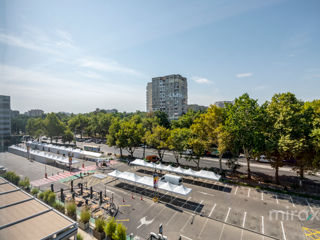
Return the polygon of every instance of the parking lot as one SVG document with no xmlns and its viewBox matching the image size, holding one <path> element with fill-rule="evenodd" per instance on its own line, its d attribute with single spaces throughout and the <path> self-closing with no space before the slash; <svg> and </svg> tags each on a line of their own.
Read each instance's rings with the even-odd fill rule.
<svg viewBox="0 0 320 240">
<path fill-rule="evenodd" d="M 119 212 L 117 216 L 117 221 L 121 222 L 128 228 L 128 233 L 132 233 L 146 239 L 150 232 L 158 233 L 159 225 L 163 224 L 164 234 L 170 239 L 179 239 L 179 235 L 183 239 L 247 239 L 251 240 L 260 239 L 282 239 L 286 240 L 305 239 L 303 227 L 312 227 L 312 229 L 320 229 L 319 221 L 299 220 L 299 211 L 317 214 L 320 208 L 320 203 L 314 200 L 292 197 L 288 195 L 277 194 L 246 187 L 224 184 L 220 182 L 204 181 L 183 178 L 183 184 L 187 187 L 192 188 L 191 194 L 186 197 L 171 195 L 165 192 L 159 192 L 159 203 L 155 203 L 151 200 L 155 193 L 152 189 L 148 189 L 108 177 L 102 181 L 90 180 L 89 184 L 93 186 L 96 191 L 103 191 L 113 196 L 119 207 Z M 31 163 L 26 159 L 6 153 L 0 155 L 0 164 L 24 176 L 28 176 L 33 180 L 43 177 L 43 164 L 33 162 Z M 150 176 L 152 172 L 130 167 L 122 162 L 112 166 L 120 171 L 131 171 L 141 176 L 146 175 Z M 50 166 L 47 170 L 49 174 L 60 170 Z M 68 183 L 54 183 L 65 187 Z"/>
</svg>

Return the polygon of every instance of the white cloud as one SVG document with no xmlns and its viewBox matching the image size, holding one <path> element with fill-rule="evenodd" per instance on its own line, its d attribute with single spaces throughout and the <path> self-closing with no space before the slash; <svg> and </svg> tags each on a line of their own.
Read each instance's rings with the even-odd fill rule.
<svg viewBox="0 0 320 240">
<path fill-rule="evenodd" d="M 61 30 L 56 30 L 55 34 L 50 33 L 50 34 L 44 32 L 37 28 L 33 27 L 26 26 L 20 35 L 16 35 L 0 31 L 0 42 L 4 44 L 36 51 L 58 55 L 60 55 L 62 51 L 61 50 L 71 49 L 75 49 L 75 46 L 73 44 L 71 34 L 65 31 Z"/>
<path fill-rule="evenodd" d="M 84 59 L 79 59 L 78 62 L 81 67 L 84 67 L 102 71 L 109 72 L 126 73 L 124 74 L 139 75 L 137 76 L 143 75 L 143 74 L 133 69 L 122 66 L 118 63 L 115 61 L 108 59 L 99 60 L 95 59 L 90 59 L 82 58 Z"/>
<path fill-rule="evenodd" d="M 196 82 L 200 84 L 208 84 L 213 83 L 211 81 L 206 78 L 199 77 L 195 76 L 196 77 L 192 77 L 191 79 Z"/>
<path fill-rule="evenodd" d="M 90 81 L 79 81 L 78 77 L 70 78 L 54 76 L 46 72 L 22 68 L 14 66 L 0 64 L 0 71 L 1 75 L 0 88 L 3 94 L 11 95 L 12 108 L 22 111 L 28 110 L 31 108 L 40 108 L 47 112 L 53 111 L 84 112 L 92 111 L 97 107 L 106 109 L 111 108 L 116 108 L 122 111 L 128 111 L 143 110 L 145 105 L 145 89 L 138 86 L 129 86 L 124 83 L 119 82 L 115 84 L 105 81 L 100 81 L 94 84 Z"/>
<path fill-rule="evenodd" d="M 250 73 L 242 73 L 236 74 L 237 79 L 238 78 L 249 77 L 253 76 L 253 73 L 249 72 Z"/>
<path fill-rule="evenodd" d="M 103 76 L 97 73 L 90 71 L 82 72 L 84 71 L 81 71 L 77 72 L 78 74 L 84 77 L 92 79 L 96 79 L 100 80 L 98 79 L 103 79 Z"/>
</svg>

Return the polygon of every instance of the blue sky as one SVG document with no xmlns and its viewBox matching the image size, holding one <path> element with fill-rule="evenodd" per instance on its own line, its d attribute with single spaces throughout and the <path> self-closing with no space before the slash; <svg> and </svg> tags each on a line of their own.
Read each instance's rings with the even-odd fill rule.
<svg viewBox="0 0 320 240">
<path fill-rule="evenodd" d="M 11 108 L 23 111 L 36 108 L 46 111 L 89 112 L 97 107 L 105 109 L 116 108 L 121 111 L 145 110 L 146 83 L 153 77 L 161 75 L 180 74 L 188 78 L 188 102 L 204 105 L 208 105 L 220 100 L 231 100 L 246 92 L 261 103 L 271 98 L 274 93 L 292 91 L 299 99 L 308 100 L 319 98 L 320 88 L 320 1 L 282 0 L 200 1 L 182 0 L 144 1 L 140 0 L 116 1 L 70 1 L 25 1 L 5 0 L 0 2 L 0 94 L 11 95 Z"/>
</svg>

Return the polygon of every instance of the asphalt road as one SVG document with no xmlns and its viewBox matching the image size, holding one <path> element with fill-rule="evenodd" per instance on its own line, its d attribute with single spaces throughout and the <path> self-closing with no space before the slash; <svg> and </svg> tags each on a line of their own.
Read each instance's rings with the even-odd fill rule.
<svg viewBox="0 0 320 240">
<path fill-rule="evenodd" d="M 253 172 L 262 173 L 273 177 L 276 171 L 267 163 L 251 162 L 251 171 Z M 77 142 L 77 147 L 83 148 L 84 145 L 96 145 L 100 146 L 101 150 L 106 153 L 113 153 L 120 154 L 119 149 L 114 148 L 109 146 L 105 144 L 97 144 L 91 143 Z M 204 167 L 211 168 L 209 167 L 219 168 L 219 159 L 215 158 L 203 157 L 200 162 L 200 167 Z M 288 166 L 280 168 L 279 175 L 293 176 L 297 176 L 297 173 Z M 247 166 L 246 159 L 242 158 L 238 158 L 239 163 L 241 166 L 239 171 L 243 173 L 247 173 Z M 167 151 L 164 157 L 164 162 L 176 162 L 176 161 L 172 153 Z M 133 155 L 137 158 L 143 158 L 143 148 L 137 148 Z M 320 175 L 307 175 L 307 173 L 305 177 L 317 182 L 320 183 Z M 192 162 L 184 160 L 186 159 L 181 159 L 180 162 L 181 164 L 186 165 L 197 166 Z M 146 149 L 146 155 L 150 155 L 157 154 L 156 150 L 150 149 Z M 222 165 L 224 169 L 228 169 L 227 164 L 226 166 L 227 159 L 222 159 L 223 163 Z M 130 154 L 125 150 L 123 150 L 123 154 Z"/>
</svg>

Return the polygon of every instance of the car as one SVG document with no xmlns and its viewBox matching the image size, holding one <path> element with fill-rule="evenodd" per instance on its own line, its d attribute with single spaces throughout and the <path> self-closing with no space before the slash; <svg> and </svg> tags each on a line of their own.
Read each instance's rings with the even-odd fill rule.
<svg viewBox="0 0 320 240">
<path fill-rule="evenodd" d="M 262 163 L 270 163 L 270 160 L 265 158 L 265 155 L 261 155 L 258 161 Z"/>
<path fill-rule="evenodd" d="M 146 155 L 146 160 L 150 162 L 156 162 L 160 160 L 160 158 L 156 155 L 148 155 L 147 157 Z"/>
</svg>

